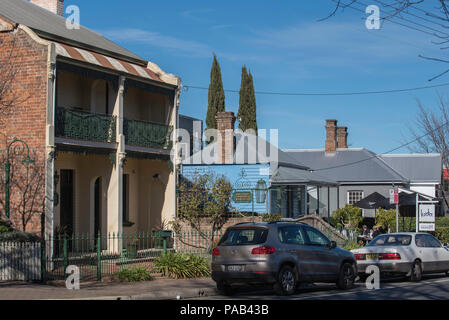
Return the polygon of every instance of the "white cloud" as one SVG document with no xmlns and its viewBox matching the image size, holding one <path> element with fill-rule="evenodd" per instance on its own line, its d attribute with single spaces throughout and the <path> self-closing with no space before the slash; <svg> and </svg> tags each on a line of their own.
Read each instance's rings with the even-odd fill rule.
<svg viewBox="0 0 449 320">
<path fill-rule="evenodd" d="M 115 29 L 103 31 L 103 34 L 107 37 L 111 38 L 112 40 L 127 43 L 134 43 L 150 45 L 167 49 L 175 52 L 179 54 L 186 54 L 197 57 L 210 57 L 213 51 L 213 49 L 209 46 L 200 42 L 182 39 L 161 34 L 157 32 L 148 31 L 130 28 L 131 29 Z"/>
</svg>

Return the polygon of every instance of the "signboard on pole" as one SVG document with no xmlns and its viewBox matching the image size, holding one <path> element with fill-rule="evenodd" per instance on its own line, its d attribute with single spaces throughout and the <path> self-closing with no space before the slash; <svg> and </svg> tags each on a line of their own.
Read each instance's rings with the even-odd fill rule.
<svg viewBox="0 0 449 320">
<path fill-rule="evenodd" d="M 420 223 L 419 226 L 419 231 L 430 232 L 434 232 L 435 230 L 435 224 L 433 223 Z"/>
<path fill-rule="evenodd" d="M 420 204 L 419 207 L 419 222 L 435 223 L 435 205 L 433 204 Z"/>
<path fill-rule="evenodd" d="M 390 204 L 399 204 L 399 193 L 397 188 L 393 189 L 390 189 Z"/>
</svg>

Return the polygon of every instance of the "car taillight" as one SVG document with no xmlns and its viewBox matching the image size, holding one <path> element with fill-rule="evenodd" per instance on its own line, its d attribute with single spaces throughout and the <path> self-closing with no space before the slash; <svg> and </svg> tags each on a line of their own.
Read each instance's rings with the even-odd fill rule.
<svg viewBox="0 0 449 320">
<path fill-rule="evenodd" d="M 400 254 L 398 253 L 382 253 L 380 254 L 379 255 L 379 260 L 400 260 L 401 258 Z"/>
<path fill-rule="evenodd" d="M 355 259 L 358 260 L 366 260 L 366 255 L 364 254 L 354 254 Z"/>
<path fill-rule="evenodd" d="M 263 246 L 252 249 L 252 253 L 254 255 L 261 255 L 272 254 L 276 251 L 274 247 L 270 246 Z"/>
<path fill-rule="evenodd" d="M 219 256 L 220 254 L 220 250 L 218 248 L 214 248 L 212 251 L 212 255 L 215 256 Z"/>
</svg>

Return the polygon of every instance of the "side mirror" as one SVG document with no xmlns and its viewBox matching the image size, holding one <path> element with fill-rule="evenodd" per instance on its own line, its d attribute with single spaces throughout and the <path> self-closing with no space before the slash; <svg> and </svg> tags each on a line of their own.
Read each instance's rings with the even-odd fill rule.
<svg viewBox="0 0 449 320">
<path fill-rule="evenodd" d="M 335 241 L 331 241 L 329 245 L 329 249 L 333 249 L 337 247 L 337 243 Z"/>
</svg>

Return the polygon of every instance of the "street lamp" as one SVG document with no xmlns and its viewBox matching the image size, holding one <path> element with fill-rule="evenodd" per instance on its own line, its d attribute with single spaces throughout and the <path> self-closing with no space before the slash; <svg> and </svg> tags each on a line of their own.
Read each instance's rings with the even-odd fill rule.
<svg viewBox="0 0 449 320">
<path fill-rule="evenodd" d="M 5 175 L 5 212 L 8 219 L 10 218 L 10 169 L 11 165 L 9 159 L 10 161 L 10 151 L 12 146 L 15 145 L 12 150 L 14 155 L 22 155 L 26 150 L 26 158 L 22 162 L 22 164 L 27 165 L 35 162 L 30 158 L 29 152 L 29 148 L 26 142 L 16 138 L 14 138 L 12 142 L 8 145 L 7 150 L 6 156 Z"/>
</svg>

